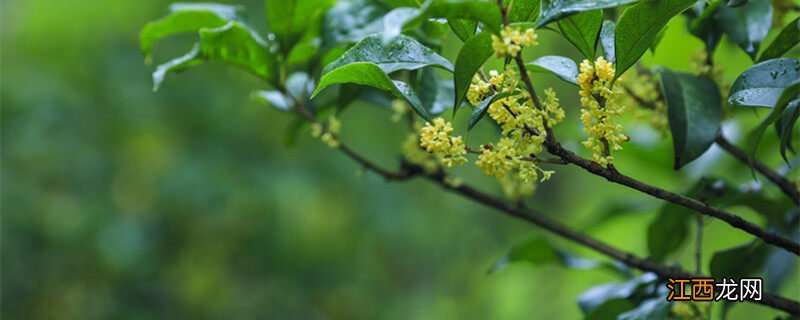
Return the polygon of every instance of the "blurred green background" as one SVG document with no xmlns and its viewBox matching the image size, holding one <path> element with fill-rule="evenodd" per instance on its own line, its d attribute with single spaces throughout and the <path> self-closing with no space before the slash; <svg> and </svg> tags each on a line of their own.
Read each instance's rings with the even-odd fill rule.
<svg viewBox="0 0 800 320">
<path fill-rule="evenodd" d="M 369 172 L 361 176 L 359 166 L 304 134 L 292 148 L 283 143 L 290 116 L 250 100 L 250 92 L 264 87 L 253 76 L 214 63 L 169 77 L 160 92 L 152 93 L 150 71 L 138 50 L 138 30 L 148 21 L 161 17 L 170 1 L 5 0 L 2 4 L 2 314 L 5 319 L 279 318 L 286 319 L 573 319 L 582 317 L 575 297 L 595 284 L 623 280 L 607 270 L 568 270 L 556 265 L 515 264 L 489 276 L 486 271 L 517 242 L 541 235 L 557 246 L 591 258 L 598 255 L 419 180 L 389 184 Z M 646 229 L 661 203 L 570 167 L 558 168 L 553 181 L 544 184 L 529 203 L 559 220 L 624 249 L 646 256 Z M 629 125 L 633 140 L 618 155 L 618 167 L 642 180 L 677 191 L 688 189 L 705 171 L 739 184 L 753 184 L 748 169 L 716 149 L 678 173 L 672 172 L 671 142 L 643 126 Z M 361 103 L 343 113 L 343 140 L 386 165 L 396 165 L 404 127 L 389 123 L 390 109 Z M 648 53 L 645 62 L 689 71 L 689 57 L 699 51 L 702 43 L 686 35 L 682 18 L 673 22 L 655 57 Z M 581 138 L 575 89 L 551 76 L 536 77 L 537 87 L 554 86 L 570 116 L 559 135 L 574 142 Z M 704 254 L 745 243 L 752 238 L 719 222 L 707 222 Z M 724 42 L 716 60 L 725 62 L 725 77 L 731 81 L 750 64 L 747 56 Z M 540 45 L 528 58 L 552 53 L 578 58 L 576 50 L 546 30 L 541 32 Z M 732 137 L 741 137 L 763 114 L 740 113 L 725 127 Z M 730 315 L 736 320 L 780 314 L 758 305 L 741 304 Z M 161 44 L 156 62 L 188 50 L 193 36 Z M 776 168 L 782 165 L 771 129 L 760 150 L 765 162 Z M 265 32 L 262 1 L 225 2 L 245 4 L 251 24 Z M 461 170 L 470 182 L 498 194 L 497 185 L 470 166 Z M 781 293 L 797 300 L 800 294 L 797 264 Z M 687 245 L 676 258 L 687 268 L 693 266 L 692 251 Z M 764 219 L 745 207 L 730 210 L 758 223 Z M 453 60 L 459 42 L 451 35 L 443 55 Z M 477 143 L 492 130 L 484 124 L 481 132 L 469 138 Z"/>
</svg>

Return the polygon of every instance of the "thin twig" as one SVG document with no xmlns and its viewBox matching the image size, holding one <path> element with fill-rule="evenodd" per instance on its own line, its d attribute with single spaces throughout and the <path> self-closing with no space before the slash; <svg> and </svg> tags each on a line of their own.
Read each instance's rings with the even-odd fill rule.
<svg viewBox="0 0 800 320">
<path fill-rule="evenodd" d="M 420 168 L 413 165 L 404 164 L 399 171 L 395 172 L 385 169 L 361 156 L 342 143 L 339 148 L 344 153 L 370 170 L 374 171 L 388 180 L 405 180 L 419 175 L 437 183 L 442 187 L 477 202 L 528 222 L 575 243 L 592 249 L 602 254 L 636 269 L 657 274 L 661 279 L 678 278 L 704 278 L 708 276 L 689 273 L 679 268 L 665 266 L 657 263 L 652 260 L 640 258 L 631 253 L 623 251 L 590 236 L 574 230 L 536 211 L 519 206 L 515 206 L 464 184 L 455 185 L 446 181 L 447 176 L 441 171 L 429 174 Z M 748 301 L 758 303 L 794 314 L 800 314 L 800 302 L 776 295 L 765 293 L 760 301 Z"/>
<path fill-rule="evenodd" d="M 655 197 L 693 210 L 698 212 L 724 221 L 735 228 L 740 229 L 757 237 L 768 243 L 782 248 L 796 255 L 800 255 L 800 244 L 757 225 L 738 216 L 688 197 L 665 190 L 648 184 L 623 174 L 613 168 L 605 168 L 594 162 L 581 157 L 557 144 L 545 144 L 549 152 L 560 157 L 568 162 L 576 165 L 591 173 L 605 178 L 609 181 L 624 185 Z"/>
<path fill-rule="evenodd" d="M 783 193 L 787 195 L 796 204 L 800 205 L 800 193 L 793 183 L 756 159 L 750 159 L 746 152 L 740 149 L 731 143 L 723 136 L 719 135 L 715 140 L 715 143 L 723 149 L 741 162 L 752 165 L 752 167 L 781 189 Z"/>
</svg>

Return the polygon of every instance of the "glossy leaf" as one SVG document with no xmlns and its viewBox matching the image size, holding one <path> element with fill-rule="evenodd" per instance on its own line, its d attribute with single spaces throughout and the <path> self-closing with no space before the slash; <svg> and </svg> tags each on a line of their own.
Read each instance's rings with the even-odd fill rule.
<svg viewBox="0 0 800 320">
<path fill-rule="evenodd" d="M 457 19 L 459 18 L 464 19 L 475 20 L 483 23 L 484 28 L 498 34 L 502 23 L 502 15 L 499 7 L 495 1 L 485 0 L 440 0 L 436 1 L 429 1 L 421 8 L 422 12 L 417 18 L 409 22 L 410 26 L 434 18 Z"/>
<path fill-rule="evenodd" d="M 274 53 L 274 47 L 249 28 L 238 22 L 231 22 L 222 27 L 211 29 L 200 29 L 200 42 L 187 54 L 159 66 L 153 74 L 154 90 L 158 89 L 168 71 L 177 71 L 193 65 L 199 64 L 208 60 L 216 60 L 240 67 L 270 82 L 274 81 L 277 74 Z"/>
<path fill-rule="evenodd" d="M 792 48 L 796 46 L 800 43 L 800 18 L 796 18 L 785 27 L 781 31 L 779 34 L 761 54 L 758 61 L 763 61 L 780 57 L 786 53 Z"/>
<path fill-rule="evenodd" d="M 795 82 L 786 87 L 776 103 L 765 119 L 754 129 L 747 133 L 746 138 L 746 144 L 745 148 L 751 161 L 754 159 L 755 153 L 766 129 L 780 119 L 786 109 L 795 108 L 800 104 L 800 78 L 795 78 Z"/>
<path fill-rule="evenodd" d="M 498 93 L 486 98 L 476 106 L 469 120 L 468 126 L 468 130 L 473 128 L 475 124 L 483 118 L 487 111 L 489 106 L 496 101 L 500 99 L 505 98 L 516 93 L 513 92 L 504 92 L 502 93 Z"/>
<path fill-rule="evenodd" d="M 430 115 L 416 94 L 409 85 L 403 82 L 390 79 L 379 66 L 369 62 L 354 62 L 334 69 L 322 76 L 319 84 L 311 97 L 312 99 L 324 89 L 330 85 L 337 84 L 351 83 L 369 86 L 382 90 L 389 93 L 398 98 L 404 99 L 411 105 L 412 109 L 425 119 L 431 121 Z"/>
<path fill-rule="evenodd" d="M 416 86 L 418 90 L 420 99 L 429 112 L 433 115 L 441 114 L 445 110 L 452 107 L 454 93 L 452 81 L 449 76 L 446 80 L 439 77 L 433 67 L 427 67 L 418 72 L 418 80 Z"/>
<path fill-rule="evenodd" d="M 558 25 L 564 37 L 571 43 L 589 60 L 594 60 L 596 45 L 603 21 L 603 15 L 602 10 L 594 10 L 573 14 L 558 21 Z"/>
<path fill-rule="evenodd" d="M 761 43 L 767 35 L 772 24 L 772 6 L 770 0 L 753 0 L 739 7 L 719 6 L 717 9 L 714 17 L 720 27 L 729 38 L 741 48 L 754 60 L 759 49 Z"/>
<path fill-rule="evenodd" d="M 639 277 L 623 282 L 608 283 L 595 286 L 583 292 L 578 298 L 578 304 L 581 310 L 585 314 L 589 314 L 608 301 L 615 299 L 623 299 L 632 297 L 637 290 L 643 286 L 651 284 L 658 279 L 656 275 L 652 273 L 645 273 Z"/>
<path fill-rule="evenodd" d="M 577 85 L 577 79 L 579 72 L 577 64 L 572 60 L 568 58 L 559 56 L 544 56 L 526 64 L 526 69 L 533 72 L 542 72 L 551 73 L 557 76 L 563 80 L 575 85 Z"/>
<path fill-rule="evenodd" d="M 792 144 L 794 133 L 795 125 L 800 117 L 800 104 L 789 104 L 780 119 L 774 123 L 780 139 L 779 147 L 781 155 L 786 163 L 790 163 L 786 155 L 786 150 L 788 149 L 796 153 L 796 152 Z"/>
<path fill-rule="evenodd" d="M 626 9 L 616 24 L 615 35 L 616 77 L 619 77 L 639 59 L 648 49 L 661 31 L 673 17 L 684 11 L 696 2 L 695 0 L 660 0 L 656 1 L 643 1 Z"/>
<path fill-rule="evenodd" d="M 475 74 L 483 64 L 493 53 L 491 35 L 489 32 L 484 31 L 467 40 L 462 47 L 457 56 L 454 69 L 454 85 L 455 91 L 454 112 L 457 110 L 464 99 Z"/>
<path fill-rule="evenodd" d="M 236 20 L 241 7 L 218 4 L 199 4 L 178 3 L 170 5 L 167 16 L 156 21 L 151 22 L 145 25 L 140 33 L 140 48 L 144 55 L 147 62 L 151 61 L 152 50 L 154 45 L 157 40 L 173 35 L 181 33 L 196 32 L 203 28 L 213 28 L 222 27 L 232 20 Z"/>
<path fill-rule="evenodd" d="M 383 17 L 389 11 L 386 7 L 368 0 L 354 0 L 352 1 L 337 1 L 335 5 L 325 13 L 323 20 L 322 37 L 322 43 L 324 48 L 330 48 L 342 43 L 347 43 L 356 42 L 371 34 L 379 33 L 384 30 Z"/>
<path fill-rule="evenodd" d="M 722 3 L 717 1 L 711 3 L 702 10 L 696 18 L 692 19 L 689 23 L 689 31 L 690 33 L 704 42 L 705 46 L 709 52 L 713 52 L 720 40 L 723 32 L 719 24 L 715 19 L 714 16 L 718 7 Z"/>
<path fill-rule="evenodd" d="M 309 26 L 314 17 L 320 14 L 333 2 L 329 0 L 265 0 L 265 10 L 268 27 L 276 36 L 282 45 L 284 52 L 288 52 Z"/>
<path fill-rule="evenodd" d="M 463 41 L 466 41 L 473 36 L 474 36 L 478 25 L 477 21 L 466 19 L 455 18 L 451 19 L 448 19 L 448 23 L 454 33 L 458 37 Z"/>
<path fill-rule="evenodd" d="M 777 102 L 786 87 L 795 80 L 800 78 L 800 60 L 788 58 L 778 58 L 759 63 L 749 68 L 738 77 L 731 87 L 728 99 L 728 103 L 733 106 L 765 107 L 772 108 Z"/>
<path fill-rule="evenodd" d="M 604 20 L 602 25 L 601 30 L 599 37 L 600 44 L 603 49 L 603 55 L 606 60 L 613 63 L 616 61 L 615 50 L 615 28 L 616 24 L 612 21 L 608 20 Z"/>
<path fill-rule="evenodd" d="M 400 35 L 407 23 L 419 17 L 422 12 L 419 8 L 402 7 L 394 9 L 385 15 L 382 19 L 383 26 L 382 41 L 385 45 L 391 42 L 399 35 Z"/>
<path fill-rule="evenodd" d="M 326 66 L 323 70 L 323 74 L 330 72 L 332 70 L 348 64 L 359 62 L 370 62 L 380 67 L 384 72 L 388 74 L 398 70 L 414 70 L 429 66 L 435 66 L 452 72 L 454 68 L 452 64 L 446 59 L 431 50 L 412 38 L 404 35 L 399 35 L 388 44 L 383 45 L 381 35 L 377 34 L 366 37 L 346 52 L 338 59 Z"/>
<path fill-rule="evenodd" d="M 674 168 L 678 169 L 702 155 L 713 143 L 719 133 L 722 113 L 720 93 L 714 81 L 706 77 L 683 73 L 673 72 L 662 68 L 661 73 L 661 82 L 667 107 L 667 113 L 669 125 L 672 136 L 675 161 Z"/>
<path fill-rule="evenodd" d="M 516 22 L 530 22 L 534 21 L 539 17 L 541 1 L 539 0 L 505 0 L 503 4 L 507 7 L 512 3 L 510 12 L 508 14 L 509 22 L 513 23 Z"/>
<path fill-rule="evenodd" d="M 640 0 L 598 0 L 594 1 L 578 0 L 553 0 L 543 6 L 541 16 L 537 23 L 537 27 L 541 27 L 550 23 L 561 19 L 575 13 L 617 7 L 633 3 Z"/>
</svg>

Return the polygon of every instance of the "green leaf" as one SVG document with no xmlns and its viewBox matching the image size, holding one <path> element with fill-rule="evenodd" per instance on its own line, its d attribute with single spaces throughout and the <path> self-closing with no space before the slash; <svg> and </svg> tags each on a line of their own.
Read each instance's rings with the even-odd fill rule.
<svg viewBox="0 0 800 320">
<path fill-rule="evenodd" d="M 768 247 L 761 242 L 754 241 L 750 243 L 716 252 L 712 257 L 710 264 L 710 273 L 715 278 L 732 277 L 739 278 L 753 275 L 760 269 L 767 257 L 768 251 Z"/>
<path fill-rule="evenodd" d="M 558 25 L 565 38 L 571 43 L 589 60 L 594 60 L 596 45 L 598 37 L 603 21 L 603 15 L 602 10 L 594 10 L 579 13 L 564 18 L 558 21 Z"/>
<path fill-rule="evenodd" d="M 714 16 L 718 7 L 722 3 L 717 1 L 711 3 L 700 12 L 699 16 L 693 19 L 689 22 L 689 30 L 691 34 L 703 41 L 708 52 L 713 52 L 720 40 L 723 33 L 718 23 L 715 19 Z"/>
<path fill-rule="evenodd" d="M 756 128 L 747 133 L 746 138 L 746 144 L 745 148 L 748 154 L 751 164 L 754 159 L 757 148 L 764 133 L 768 127 L 777 121 L 783 115 L 785 110 L 791 108 L 797 108 L 797 105 L 800 105 L 800 78 L 795 78 L 795 82 L 786 87 L 769 114 Z"/>
<path fill-rule="evenodd" d="M 686 164 L 701 156 L 713 143 L 719 133 L 722 113 L 720 93 L 714 81 L 706 77 L 683 73 L 673 72 L 666 69 L 661 69 L 661 82 L 667 106 L 667 113 L 670 129 L 672 133 L 675 160 L 674 165 L 676 171 Z"/>
<path fill-rule="evenodd" d="M 473 112 L 469 120 L 468 126 L 468 130 L 472 129 L 476 123 L 483 118 L 487 111 L 489 106 L 495 101 L 519 93 L 517 92 L 504 92 L 495 94 L 485 99 L 480 103 L 476 107 Z"/>
<path fill-rule="evenodd" d="M 527 262 L 537 266 L 549 263 L 556 261 L 557 257 L 556 251 L 549 242 L 542 238 L 533 238 L 515 246 L 505 255 L 496 262 L 490 269 L 488 273 L 490 274 L 495 273 L 503 269 L 508 265 L 515 262 Z"/>
<path fill-rule="evenodd" d="M 265 8 L 268 27 L 276 36 L 282 45 L 283 52 L 288 52 L 299 39 L 308 27 L 311 21 L 325 10 L 333 3 L 329 0 L 265 0 Z"/>
<path fill-rule="evenodd" d="M 454 112 L 458 110 L 466 95 L 474 75 L 488 58 L 494 53 L 491 36 L 489 32 L 484 31 L 474 36 L 466 41 L 459 52 L 455 63 L 454 74 L 454 87 L 455 91 Z"/>
<path fill-rule="evenodd" d="M 380 34 L 376 34 L 367 37 L 359 42 L 338 59 L 326 66 L 323 70 L 323 74 L 330 72 L 332 70 L 348 64 L 359 62 L 370 62 L 380 67 L 384 72 L 388 74 L 398 70 L 413 70 L 422 68 L 428 66 L 435 66 L 452 72 L 454 68 L 449 61 L 418 42 L 412 38 L 404 35 L 399 35 L 386 45 L 382 44 L 382 38 Z"/>
<path fill-rule="evenodd" d="M 665 261 L 668 256 L 680 248 L 688 239 L 691 223 L 697 215 L 694 211 L 673 203 L 666 203 L 660 210 L 657 216 L 648 226 L 647 239 L 648 251 L 652 260 L 659 262 Z M 685 195 L 689 197 L 713 206 L 722 207 L 739 204 L 734 202 L 742 199 L 744 194 L 732 188 L 725 180 L 703 177 Z"/>
<path fill-rule="evenodd" d="M 635 308 L 636 306 L 631 302 L 627 299 L 623 298 L 617 298 L 606 301 L 600 305 L 587 315 L 583 320 L 616 320 L 618 315 L 627 311 Z"/>
<path fill-rule="evenodd" d="M 215 28 L 223 26 L 229 22 L 238 19 L 238 14 L 242 7 L 219 4 L 195 4 L 177 3 L 170 5 L 167 16 L 156 21 L 151 22 L 145 25 L 140 33 L 140 48 L 148 64 L 152 58 L 152 50 L 155 42 L 162 38 L 181 33 L 192 32 L 196 32 L 203 28 Z"/>
<path fill-rule="evenodd" d="M 741 48 L 754 60 L 761 44 L 762 40 L 767 36 L 772 24 L 772 6 L 770 0 L 753 0 L 739 7 L 719 6 L 714 17 L 720 27 L 729 38 Z"/>
<path fill-rule="evenodd" d="M 578 305 L 583 313 L 588 315 L 609 300 L 632 297 L 641 287 L 649 285 L 655 282 L 658 278 L 654 273 L 644 273 L 639 277 L 623 282 L 608 283 L 595 286 L 582 293 L 578 298 Z"/>
<path fill-rule="evenodd" d="M 649 48 L 652 54 L 655 54 L 657 48 L 661 41 L 665 35 L 667 30 L 668 30 L 668 27 L 666 27 L 660 31 L 653 41 L 650 47 Z"/>
<path fill-rule="evenodd" d="M 800 43 L 800 16 L 788 24 L 761 54 L 758 61 L 763 61 L 780 57 L 786 53 L 792 48 Z"/>
<path fill-rule="evenodd" d="M 669 203 L 665 205 L 660 211 L 656 218 L 649 224 L 647 234 L 647 240 L 648 250 L 651 259 L 661 262 L 665 260 L 669 254 L 673 253 L 685 243 L 689 234 L 691 218 L 695 215 L 693 212 L 678 205 Z"/>
<path fill-rule="evenodd" d="M 543 7 L 541 16 L 537 23 L 537 28 L 541 27 L 575 13 L 615 7 L 630 4 L 640 0 L 597 0 L 593 1 L 579 0 L 553 0 Z"/>
<path fill-rule="evenodd" d="M 782 157 L 788 165 L 789 161 L 786 155 L 786 150 L 788 149 L 796 153 L 796 152 L 792 144 L 792 139 L 794 132 L 794 128 L 796 123 L 800 117 L 800 104 L 797 103 L 788 105 L 780 120 L 774 124 L 780 138 L 779 148 Z"/>
<path fill-rule="evenodd" d="M 510 8 L 510 12 L 508 14 L 509 22 L 513 23 L 516 22 L 530 22 L 535 21 L 538 17 L 540 13 L 541 0 L 504 0 L 504 6 L 508 7 L 510 3 L 512 4 Z"/>
<path fill-rule="evenodd" d="M 335 5 L 325 13 L 323 20 L 322 37 L 322 43 L 324 48 L 330 48 L 342 43 L 347 43 L 356 42 L 371 34 L 379 33 L 384 30 L 383 17 L 389 10 L 384 6 L 369 0 L 354 0 L 352 1 L 337 1 Z"/>
<path fill-rule="evenodd" d="M 219 28 L 200 30 L 200 41 L 190 52 L 183 56 L 170 61 L 159 66 L 153 74 L 154 90 L 158 89 L 168 71 L 177 71 L 210 60 L 220 61 L 240 67 L 270 82 L 274 82 L 277 73 L 275 64 L 274 47 L 246 26 L 238 22 L 231 22 L 224 26 Z"/>
<path fill-rule="evenodd" d="M 800 77 L 800 60 L 788 58 L 778 58 L 759 63 L 749 68 L 738 77 L 731 87 L 728 99 L 728 103 L 733 106 L 763 107 L 772 108 L 777 102 L 786 87 Z"/>
<path fill-rule="evenodd" d="M 483 23 L 484 28 L 489 30 L 498 35 L 502 22 L 502 15 L 499 7 L 496 2 L 488 0 L 439 0 L 437 1 L 428 1 L 421 9 L 422 13 L 416 18 L 406 24 L 406 26 L 414 25 L 428 20 L 429 19 L 444 18 L 449 20 L 459 18 L 464 19 L 475 20 Z"/>
<path fill-rule="evenodd" d="M 577 64 L 572 60 L 568 58 L 559 56 L 543 56 L 525 65 L 527 70 L 534 72 L 540 72 L 551 73 L 557 76 L 563 80 L 575 85 L 577 85 L 577 79 L 579 72 Z"/>
<path fill-rule="evenodd" d="M 522 262 L 527 262 L 537 266 L 556 262 L 567 268 L 583 270 L 592 269 L 601 267 L 609 269 L 619 273 L 625 272 L 610 263 L 579 257 L 558 248 L 554 246 L 544 239 L 539 237 L 535 237 L 527 240 L 513 247 L 507 254 L 502 257 L 492 266 L 488 272 L 490 274 L 495 273 L 503 269 L 511 263 Z"/>
<path fill-rule="evenodd" d="M 603 23 L 599 37 L 600 37 L 600 43 L 603 50 L 603 55 L 606 60 L 612 63 L 616 62 L 615 51 L 615 23 L 610 20 L 604 20 Z"/>
<path fill-rule="evenodd" d="M 426 120 L 431 121 L 431 116 L 415 93 L 408 84 L 401 81 L 391 80 L 387 75 L 379 66 L 369 62 L 357 62 L 345 65 L 330 71 L 322 77 L 319 84 L 314 92 L 311 96 L 312 99 L 324 89 L 333 84 L 351 83 L 369 86 L 385 91 L 398 98 L 404 99 L 411 105 L 412 109 Z"/>
<path fill-rule="evenodd" d="M 622 320 L 666 320 L 670 310 L 670 303 L 666 301 L 666 299 L 662 297 L 650 299 L 644 301 L 636 308 L 619 315 L 617 319 Z"/>
<path fill-rule="evenodd" d="M 477 29 L 478 22 L 474 20 L 455 18 L 451 19 L 448 19 L 448 23 L 453 32 L 455 33 L 458 38 L 465 42 L 474 35 Z"/>
<path fill-rule="evenodd" d="M 648 49 L 661 31 L 672 18 L 694 4 L 697 0 L 658 0 L 656 1 L 643 1 L 626 9 L 616 24 L 615 37 L 616 77 L 618 78 L 640 58 Z"/>
<path fill-rule="evenodd" d="M 386 44 L 390 43 L 394 38 L 401 34 L 402 31 L 408 22 L 420 16 L 422 13 L 421 9 L 406 7 L 403 7 L 394 9 L 385 15 L 382 19 L 384 27 L 382 35 L 382 42 Z"/>
<path fill-rule="evenodd" d="M 279 110 L 287 112 L 290 111 L 291 99 L 287 97 L 279 91 L 275 90 L 260 90 L 252 93 L 251 98 L 257 101 L 273 107 Z"/>
</svg>

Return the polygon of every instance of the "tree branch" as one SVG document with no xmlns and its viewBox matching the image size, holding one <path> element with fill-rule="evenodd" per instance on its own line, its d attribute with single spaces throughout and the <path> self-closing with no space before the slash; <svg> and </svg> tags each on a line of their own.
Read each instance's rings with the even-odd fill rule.
<svg viewBox="0 0 800 320">
<path fill-rule="evenodd" d="M 624 185 L 663 200 L 677 204 L 701 213 L 724 221 L 735 228 L 740 229 L 757 237 L 772 245 L 780 247 L 796 255 L 800 255 L 800 244 L 761 227 L 738 216 L 710 206 L 697 200 L 650 185 L 618 172 L 614 166 L 610 164 L 605 168 L 590 160 L 583 158 L 561 146 L 551 129 L 546 127 L 546 139 L 544 144 L 550 154 L 555 155 L 568 162 L 579 166 L 591 173 L 605 178 L 609 181 Z M 521 52 L 515 57 L 522 78 L 534 102 L 538 102 L 534 88 L 522 61 Z M 542 107 L 537 104 L 538 109 Z"/>
<path fill-rule="evenodd" d="M 745 164 L 751 164 L 754 169 L 760 173 L 777 186 L 796 204 L 800 205 L 800 193 L 793 183 L 756 159 L 752 159 L 752 163 L 745 151 L 742 150 L 732 144 L 723 136 L 719 135 L 714 142 L 724 150 L 740 161 Z"/>
<path fill-rule="evenodd" d="M 371 162 L 354 151 L 342 142 L 339 149 L 346 155 L 388 180 L 405 180 L 420 175 L 448 190 L 489 207 L 496 209 L 511 216 L 521 219 L 575 243 L 592 249 L 606 256 L 619 261 L 633 268 L 654 273 L 664 280 L 671 278 L 708 278 L 708 276 L 690 273 L 678 268 L 661 265 L 652 260 L 639 258 L 633 254 L 616 248 L 590 236 L 572 229 L 536 211 L 513 205 L 464 184 L 456 185 L 446 182 L 446 173 L 439 171 L 428 175 L 422 168 L 404 163 L 399 171 L 395 172 L 383 168 Z M 748 301 L 764 305 L 796 315 L 800 315 L 800 302 L 776 295 L 765 293 L 760 301 Z"/>
<path fill-rule="evenodd" d="M 553 144 L 548 143 L 546 146 L 549 152 L 560 157 L 568 162 L 577 165 L 591 173 L 605 178 L 609 181 L 617 183 L 645 193 L 657 198 L 680 205 L 698 212 L 724 221 L 735 228 L 740 229 L 757 237 L 768 243 L 782 248 L 796 255 L 800 255 L 800 244 L 761 227 L 738 216 L 710 206 L 697 200 L 659 188 L 645 183 L 623 174 L 613 168 L 604 168 L 595 162 L 585 159 L 562 147 L 559 143 Z"/>
</svg>

